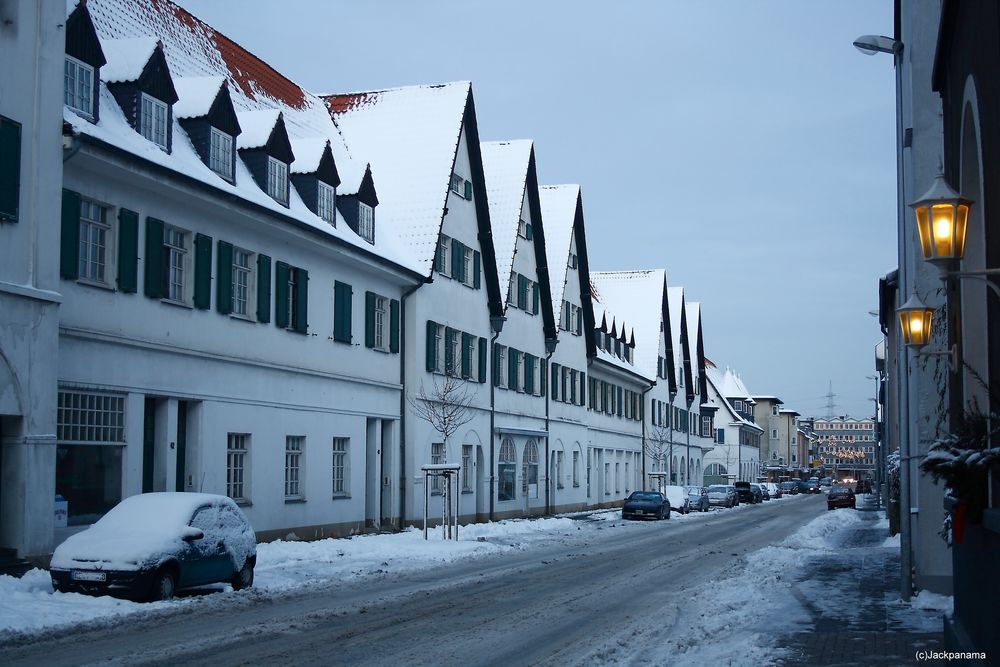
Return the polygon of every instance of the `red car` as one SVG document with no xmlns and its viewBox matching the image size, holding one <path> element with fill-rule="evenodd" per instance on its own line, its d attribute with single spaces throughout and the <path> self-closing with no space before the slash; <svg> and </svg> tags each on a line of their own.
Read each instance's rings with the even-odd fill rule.
<svg viewBox="0 0 1000 667">
<path fill-rule="evenodd" d="M 856 510 L 856 497 L 854 491 L 848 486 L 836 484 L 831 487 L 827 499 L 828 510 L 832 510 L 839 507 L 848 507 Z"/>
</svg>

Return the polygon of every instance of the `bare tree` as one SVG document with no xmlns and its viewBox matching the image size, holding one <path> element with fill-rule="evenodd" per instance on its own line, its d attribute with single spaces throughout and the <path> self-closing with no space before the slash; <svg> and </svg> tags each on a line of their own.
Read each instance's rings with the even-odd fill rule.
<svg viewBox="0 0 1000 667">
<path fill-rule="evenodd" d="M 650 436 L 645 441 L 644 446 L 645 454 L 653 460 L 659 463 L 661 472 L 666 472 L 671 465 L 673 444 L 673 429 L 664 425 L 652 425 Z M 673 484 L 672 477 L 668 479 L 668 484 Z"/>
<path fill-rule="evenodd" d="M 432 381 L 432 388 L 428 391 L 422 382 L 417 397 L 407 395 L 407 401 L 416 416 L 428 422 L 442 437 L 446 458 L 450 439 L 461 427 L 473 419 L 474 415 L 472 409 L 475 392 L 470 391 L 468 383 L 452 375 L 445 375 L 440 382 L 435 376 Z"/>
</svg>

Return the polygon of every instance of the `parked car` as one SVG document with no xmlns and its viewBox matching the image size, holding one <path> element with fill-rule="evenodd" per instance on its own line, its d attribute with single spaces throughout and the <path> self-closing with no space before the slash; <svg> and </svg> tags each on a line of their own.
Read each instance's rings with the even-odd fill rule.
<svg viewBox="0 0 1000 667">
<path fill-rule="evenodd" d="M 832 485 L 833 481 L 831 477 L 827 476 L 820 479 L 820 486 L 823 487 L 829 487 Z"/>
<path fill-rule="evenodd" d="M 664 486 L 663 493 L 670 503 L 671 510 L 683 514 L 688 514 L 691 508 L 686 489 L 683 486 Z"/>
<path fill-rule="evenodd" d="M 808 485 L 806 481 L 801 479 L 799 480 L 795 480 L 795 483 L 800 494 L 807 494 L 812 492 Z"/>
<path fill-rule="evenodd" d="M 872 487 L 870 479 L 862 479 L 857 481 L 854 490 L 856 494 L 862 494 L 860 493 L 868 494 L 872 493 Z"/>
<path fill-rule="evenodd" d="M 728 508 L 738 505 L 738 500 L 735 487 L 727 485 L 712 485 L 708 487 L 709 502 L 711 506 L 720 506 Z"/>
<path fill-rule="evenodd" d="M 750 482 L 742 481 L 736 481 L 734 485 L 738 498 L 739 502 L 744 502 L 754 504 L 762 502 L 759 490 L 754 491 L 753 486 Z"/>
<path fill-rule="evenodd" d="M 797 482 L 793 481 L 784 481 L 779 484 L 780 489 L 784 494 L 793 495 L 797 495 L 799 492 L 799 488 Z"/>
<path fill-rule="evenodd" d="M 818 478 L 811 478 L 805 482 L 807 493 L 819 494 L 821 491 Z"/>
<path fill-rule="evenodd" d="M 690 509 L 703 512 L 709 511 L 710 506 L 708 491 L 708 487 L 700 486 L 690 486 L 686 488 Z"/>
<path fill-rule="evenodd" d="M 241 510 L 231 498 L 210 494 L 169 492 L 140 494 L 126 498 L 86 530 L 71 536 L 56 548 L 51 559 L 50 573 L 54 589 L 61 592 L 76 592 L 94 595 L 109 595 L 135 600 L 164 600 L 172 598 L 178 589 L 221 582 L 229 583 L 237 590 L 252 586 L 256 556 L 256 541 L 254 531 Z"/>
<path fill-rule="evenodd" d="M 671 503 L 665 495 L 657 491 L 635 491 L 628 496 L 623 503 L 622 514 L 622 519 L 670 519 Z"/>
<path fill-rule="evenodd" d="M 779 484 L 771 482 L 762 484 L 768 489 L 771 498 L 774 499 L 781 498 L 783 494 Z"/>
<path fill-rule="evenodd" d="M 761 492 L 763 501 L 767 501 L 771 499 L 770 492 L 765 483 L 760 483 L 755 486 L 758 486 Z"/>
<path fill-rule="evenodd" d="M 828 494 L 827 501 L 828 510 L 832 510 L 838 507 L 845 507 L 856 508 L 856 497 L 854 492 L 849 486 L 840 484 L 834 484 L 831 488 Z"/>
</svg>

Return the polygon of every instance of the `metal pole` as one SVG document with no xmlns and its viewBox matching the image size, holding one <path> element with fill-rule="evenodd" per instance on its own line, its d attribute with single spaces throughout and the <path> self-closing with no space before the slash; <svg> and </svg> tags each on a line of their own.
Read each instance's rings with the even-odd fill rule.
<svg viewBox="0 0 1000 667">
<path fill-rule="evenodd" d="M 448 516 L 450 505 L 448 496 L 449 488 L 446 477 L 446 487 L 444 492 L 442 495 L 442 539 L 449 539 L 448 530 L 450 526 L 449 522 L 450 520 Z"/>
<path fill-rule="evenodd" d="M 459 540 L 459 526 L 460 494 L 456 492 L 455 495 L 455 527 L 454 538 L 456 542 Z M 456 480 L 456 490 L 457 492 L 458 481 L 460 477 L 460 470 L 455 474 Z"/>
<path fill-rule="evenodd" d="M 423 531 L 424 539 L 428 540 L 428 534 L 427 521 L 429 509 L 429 498 L 428 479 L 428 475 L 426 471 L 424 471 L 423 476 L 424 503 L 423 520 Z"/>
</svg>

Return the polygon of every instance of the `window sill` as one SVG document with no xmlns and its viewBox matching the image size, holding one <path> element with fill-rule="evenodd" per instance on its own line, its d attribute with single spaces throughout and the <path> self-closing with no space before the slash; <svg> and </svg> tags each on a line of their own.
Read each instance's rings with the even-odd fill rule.
<svg viewBox="0 0 1000 667">
<path fill-rule="evenodd" d="M 115 287 L 108 283 L 86 278 L 78 278 L 76 282 L 81 285 L 102 289 L 111 292 L 117 291 L 113 288 Z"/>
<path fill-rule="evenodd" d="M 349 499 L 351 498 L 350 494 L 344 493 L 340 493 L 338 494 L 333 494 L 332 499 L 335 500 L 345 499 Z"/>
<path fill-rule="evenodd" d="M 285 498 L 284 501 L 285 505 L 292 504 L 304 504 L 307 499 L 299 497 L 301 498 Z"/>
<path fill-rule="evenodd" d="M 573 486 L 573 488 L 579 488 L 580 486 L 580 484 L 578 483 L 574 483 Z"/>
<path fill-rule="evenodd" d="M 193 310 L 193 305 L 188 303 L 171 299 L 165 298 L 161 298 L 160 301 L 164 304 L 191 310 Z"/>
<path fill-rule="evenodd" d="M 234 502 L 240 507 L 252 507 L 253 505 L 252 501 L 248 499 L 234 499 Z"/>
<path fill-rule="evenodd" d="M 467 494 L 472 494 L 475 492 L 471 489 L 464 489 L 460 492 L 464 495 Z"/>
</svg>

